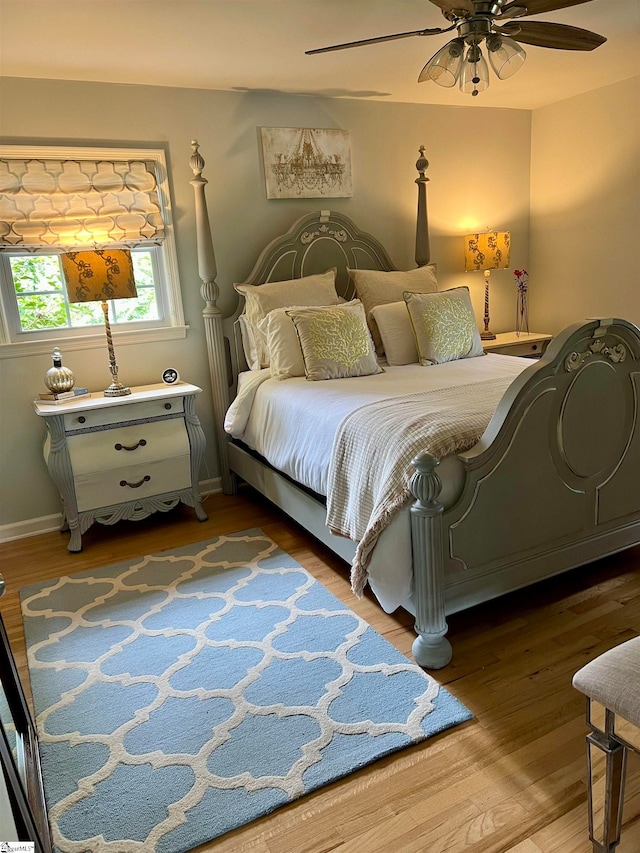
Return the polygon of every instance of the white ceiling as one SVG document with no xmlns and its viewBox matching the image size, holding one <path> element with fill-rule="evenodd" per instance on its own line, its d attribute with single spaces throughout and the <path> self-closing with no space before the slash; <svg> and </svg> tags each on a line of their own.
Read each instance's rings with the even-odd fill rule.
<svg viewBox="0 0 640 853">
<path fill-rule="evenodd" d="M 500 81 L 492 75 L 490 88 L 476 98 L 429 83 L 417 84 L 417 76 L 428 58 L 452 36 L 446 35 L 413 38 L 307 57 L 305 50 L 343 42 L 423 28 L 448 26 L 439 9 L 428 0 L 0 0 L 0 72 L 2 76 L 97 81 L 244 91 L 271 91 L 400 102 L 531 109 L 640 74 L 640 0 L 598 0 L 533 18 L 583 27 L 605 35 L 609 41 L 592 52 L 559 51 L 526 46 L 528 57 L 523 69 L 508 81 Z"/>
</svg>

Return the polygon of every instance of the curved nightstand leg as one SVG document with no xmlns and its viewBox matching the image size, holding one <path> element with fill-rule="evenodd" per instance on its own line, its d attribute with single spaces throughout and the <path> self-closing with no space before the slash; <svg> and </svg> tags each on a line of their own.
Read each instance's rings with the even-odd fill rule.
<svg viewBox="0 0 640 853">
<path fill-rule="evenodd" d="M 208 515 L 204 509 L 200 500 L 196 500 L 194 507 L 197 519 L 202 522 L 208 520 Z"/>
</svg>

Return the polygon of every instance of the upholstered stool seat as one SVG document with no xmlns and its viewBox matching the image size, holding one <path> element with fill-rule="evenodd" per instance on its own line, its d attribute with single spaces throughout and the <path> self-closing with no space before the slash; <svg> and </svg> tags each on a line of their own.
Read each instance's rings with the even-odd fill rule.
<svg viewBox="0 0 640 853">
<path fill-rule="evenodd" d="M 614 850 L 620 840 L 627 749 L 637 749 L 620 732 L 620 719 L 640 728 L 640 636 L 609 650 L 587 664 L 574 675 L 573 686 L 587 697 L 587 723 L 590 729 L 587 740 L 589 783 L 589 830 L 594 850 L 598 853 L 609 853 Z M 592 748 L 600 749 L 605 754 L 605 779 L 604 804 L 601 827 L 595 827 L 594 804 L 594 775 L 592 757 Z M 605 710 L 603 727 L 596 725 L 592 718 L 592 702 L 599 703 Z"/>
</svg>

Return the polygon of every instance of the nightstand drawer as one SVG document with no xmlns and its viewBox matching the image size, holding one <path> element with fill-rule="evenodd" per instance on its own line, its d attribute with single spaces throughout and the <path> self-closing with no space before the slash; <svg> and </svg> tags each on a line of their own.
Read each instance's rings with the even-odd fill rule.
<svg viewBox="0 0 640 853">
<path fill-rule="evenodd" d="M 152 400 L 143 402 L 122 404 L 64 414 L 64 424 L 66 432 L 88 429 L 92 427 L 126 423 L 128 421 L 149 419 L 184 412 L 182 395 L 166 399 Z"/>
<path fill-rule="evenodd" d="M 493 338 L 482 342 L 484 351 L 488 353 L 534 358 L 542 357 L 553 335 L 546 333 L 508 332 L 498 334 Z"/>
<path fill-rule="evenodd" d="M 529 357 L 537 357 L 542 354 L 546 346 L 546 342 L 524 342 L 510 345 L 500 348 L 493 349 L 490 351 L 500 354 L 505 354 L 514 356 Z"/>
<path fill-rule="evenodd" d="M 89 473 L 74 477 L 74 482 L 78 512 L 110 506 L 169 492 L 191 488 L 190 460 L 188 455 L 138 465 L 133 465 L 120 468 Z"/>
<path fill-rule="evenodd" d="M 189 454 L 189 442 L 183 418 L 179 417 L 155 422 L 116 427 L 102 431 L 90 432 L 69 436 L 68 441 L 68 448 L 75 476 L 154 461 Z"/>
</svg>

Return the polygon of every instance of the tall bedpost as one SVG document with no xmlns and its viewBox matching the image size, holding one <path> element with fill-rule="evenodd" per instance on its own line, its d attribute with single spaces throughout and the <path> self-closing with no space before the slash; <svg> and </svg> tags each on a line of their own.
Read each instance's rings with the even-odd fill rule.
<svg viewBox="0 0 640 853">
<path fill-rule="evenodd" d="M 419 172 L 419 176 L 415 181 L 418 187 L 418 195 L 415 252 L 415 260 L 418 267 L 428 264 L 430 260 L 430 249 L 427 204 L 426 191 L 426 185 L 429 180 L 425 173 L 429 165 L 428 160 L 424 157 L 425 146 L 420 146 L 419 150 L 420 156 L 416 163 L 416 168 Z"/>
<path fill-rule="evenodd" d="M 451 660 L 452 650 L 446 635 L 448 628 L 445 616 L 445 611 L 442 516 L 444 507 L 438 499 L 441 489 L 441 482 L 435 470 L 439 463 L 436 458 L 425 452 L 421 452 L 412 461 L 415 471 L 408 485 L 416 501 L 411 508 L 411 528 L 414 580 L 414 598 L 416 609 L 415 629 L 418 635 L 414 641 L 412 648 L 414 658 L 419 665 L 429 669 L 437 669 L 446 666 Z"/>
<path fill-rule="evenodd" d="M 189 162 L 195 178 L 190 182 L 194 188 L 198 261 L 199 275 L 202 281 L 201 294 L 205 304 L 203 315 L 208 354 L 216 436 L 223 488 L 224 494 L 234 494 L 237 490 L 236 478 L 229 469 L 227 440 L 223 428 L 224 419 L 228 404 L 228 393 L 227 372 L 222 323 L 222 313 L 217 303 L 219 291 L 216 281 L 217 271 L 206 201 L 205 188 L 207 181 L 202 175 L 205 162 L 199 151 L 199 143 L 192 139 L 193 152 Z"/>
</svg>

